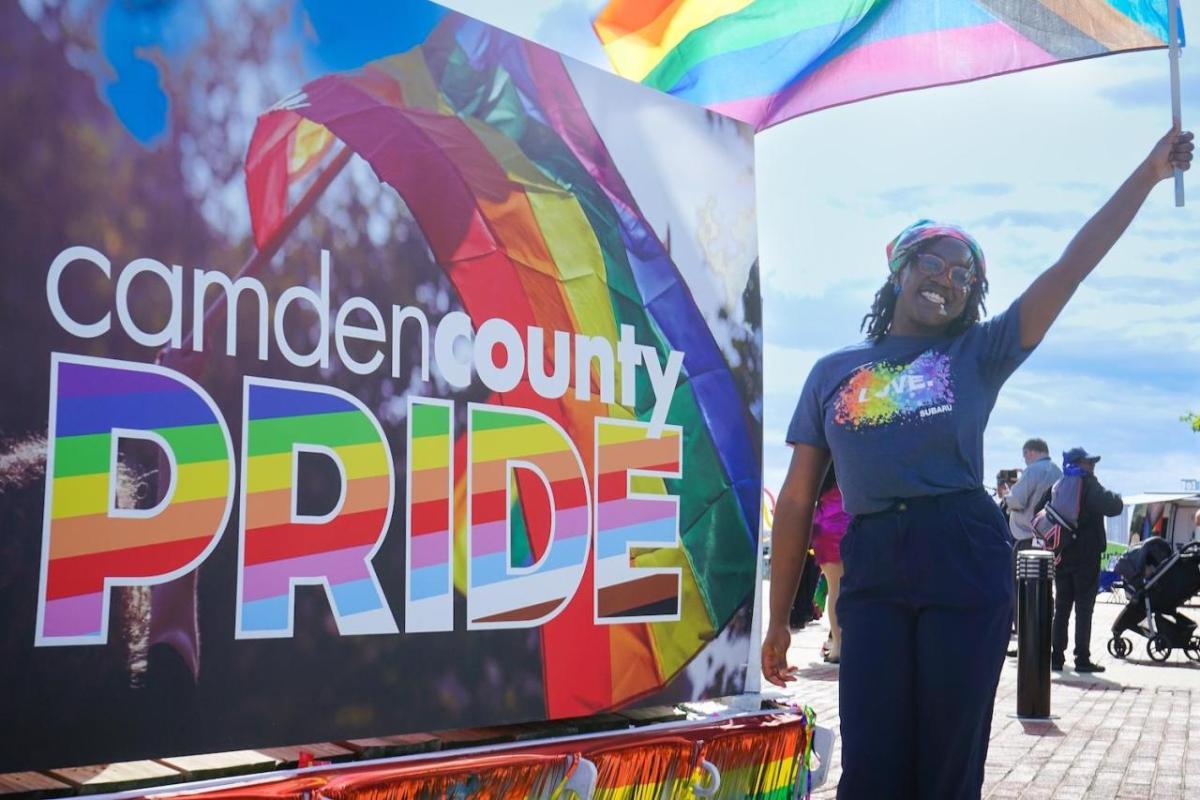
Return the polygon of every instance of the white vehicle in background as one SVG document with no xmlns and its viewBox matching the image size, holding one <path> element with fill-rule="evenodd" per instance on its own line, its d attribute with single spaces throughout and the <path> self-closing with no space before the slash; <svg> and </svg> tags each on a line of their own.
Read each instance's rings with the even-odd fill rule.
<svg viewBox="0 0 1200 800">
<path fill-rule="evenodd" d="M 1200 510 L 1200 492 L 1176 492 L 1172 493 L 1144 493 L 1123 498 L 1125 507 L 1121 515 L 1107 519 L 1107 537 L 1110 544 L 1128 546 L 1135 544 L 1152 536 L 1160 536 L 1170 543 L 1173 550 L 1177 551 L 1194 540 L 1196 533 L 1196 515 Z"/>
<path fill-rule="evenodd" d="M 1132 495 L 1123 498 L 1124 508 L 1120 515 L 1106 519 L 1107 546 L 1101 558 L 1100 592 L 1112 591 L 1114 601 L 1123 601 L 1116 591 L 1121 585 L 1115 567 L 1117 559 L 1129 548 L 1152 537 L 1160 537 L 1170 544 L 1172 552 L 1177 553 L 1190 543 L 1199 539 L 1196 532 L 1200 526 L 1200 492 L 1161 492 Z"/>
</svg>

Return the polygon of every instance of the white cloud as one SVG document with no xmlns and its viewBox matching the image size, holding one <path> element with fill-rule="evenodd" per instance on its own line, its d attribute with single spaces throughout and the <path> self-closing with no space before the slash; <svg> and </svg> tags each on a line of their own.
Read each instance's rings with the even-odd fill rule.
<svg viewBox="0 0 1200 800">
<path fill-rule="evenodd" d="M 1087 375 L 1029 364 L 1017 371 L 1003 390 L 992 417 L 984 449 L 988 475 L 999 469 L 1020 466 L 1020 443 L 1033 436 L 1046 439 L 1056 457 L 1064 450 L 1077 444 L 1104 456 L 1100 476 L 1106 485 L 1124 493 L 1179 489 L 1179 479 L 1200 476 L 1200 436 L 1192 435 L 1178 419 L 1182 409 L 1195 398 L 1195 392 L 1166 388 L 1151 375 L 1138 376 L 1127 369 L 1111 376 Z"/>
</svg>

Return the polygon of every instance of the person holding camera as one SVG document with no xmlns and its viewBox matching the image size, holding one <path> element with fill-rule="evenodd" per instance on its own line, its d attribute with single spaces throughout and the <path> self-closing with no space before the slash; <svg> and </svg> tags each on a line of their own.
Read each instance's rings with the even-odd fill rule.
<svg viewBox="0 0 1200 800">
<path fill-rule="evenodd" d="M 1018 479 L 1016 470 L 1002 469 L 997 473 L 996 482 L 995 498 L 1006 518 L 1008 517 L 1008 510 L 1006 501 L 1012 487 Z"/>
</svg>

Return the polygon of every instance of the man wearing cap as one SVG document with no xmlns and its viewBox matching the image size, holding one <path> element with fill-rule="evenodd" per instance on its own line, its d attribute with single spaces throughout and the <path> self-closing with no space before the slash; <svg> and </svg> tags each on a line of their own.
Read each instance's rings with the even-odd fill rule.
<svg viewBox="0 0 1200 800">
<path fill-rule="evenodd" d="M 1082 479 L 1079 513 L 1074 538 L 1062 551 L 1062 559 L 1055 571 L 1055 594 L 1051 666 L 1054 671 L 1063 670 L 1068 636 L 1068 620 L 1073 605 L 1075 610 L 1075 664 L 1077 672 L 1103 672 L 1105 668 L 1092 662 L 1090 658 L 1091 621 L 1099 582 L 1100 558 L 1106 547 L 1104 517 L 1119 516 L 1124 506 L 1120 496 L 1104 488 L 1093 473 L 1100 456 L 1091 454 L 1081 447 L 1075 447 L 1063 453 L 1064 476 L 1077 476 Z"/>
</svg>

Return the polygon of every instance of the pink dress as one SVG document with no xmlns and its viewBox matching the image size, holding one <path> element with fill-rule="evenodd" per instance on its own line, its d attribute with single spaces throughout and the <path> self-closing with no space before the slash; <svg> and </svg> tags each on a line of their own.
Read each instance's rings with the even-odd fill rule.
<svg viewBox="0 0 1200 800">
<path fill-rule="evenodd" d="M 844 511 L 841 490 L 835 485 L 819 497 L 813 518 L 811 544 L 818 566 L 828 563 L 837 563 L 841 561 L 840 544 L 850 522 L 851 517 Z"/>
</svg>

